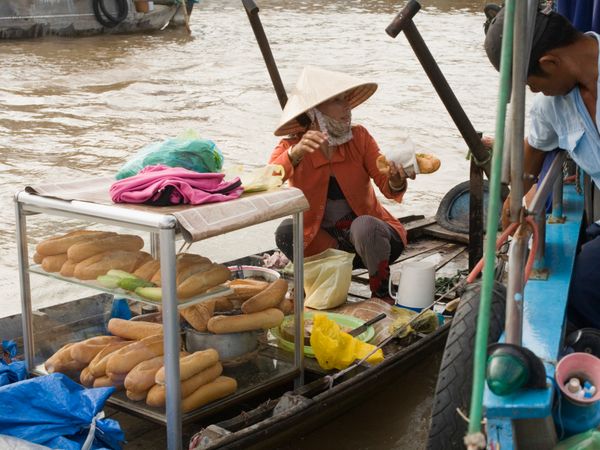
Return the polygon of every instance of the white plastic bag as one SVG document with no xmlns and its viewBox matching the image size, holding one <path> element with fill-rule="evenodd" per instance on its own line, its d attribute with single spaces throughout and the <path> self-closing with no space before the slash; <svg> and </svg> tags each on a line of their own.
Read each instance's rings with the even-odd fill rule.
<svg viewBox="0 0 600 450">
<path fill-rule="evenodd" d="M 323 252 L 305 259 L 304 268 L 304 274 L 305 306 L 312 308 L 321 310 L 334 308 L 342 304 L 346 301 L 351 282 L 352 268 L 352 264 L 355 254 L 335 249 L 328 249 Z"/>
<path fill-rule="evenodd" d="M 419 168 L 416 159 L 416 148 L 409 136 L 401 136 L 397 144 L 383 151 L 383 153 L 387 160 L 401 166 L 405 169 L 412 169 L 417 175 L 419 172 Z"/>
</svg>

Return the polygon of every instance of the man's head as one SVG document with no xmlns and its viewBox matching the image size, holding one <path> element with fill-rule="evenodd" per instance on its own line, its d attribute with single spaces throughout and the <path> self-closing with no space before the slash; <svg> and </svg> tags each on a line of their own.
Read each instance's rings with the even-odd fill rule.
<svg viewBox="0 0 600 450">
<path fill-rule="evenodd" d="M 576 41 L 581 35 L 566 18 L 555 12 L 545 12 L 537 11 L 532 42 L 532 47 L 527 74 L 527 83 L 533 92 L 542 92 L 546 95 L 563 95 L 567 93 L 574 87 L 576 80 L 565 71 L 566 67 L 564 59 L 565 54 L 562 50 Z M 490 62 L 499 71 L 504 21 L 504 9 L 502 9 L 491 22 L 485 40 L 485 49 Z"/>
</svg>

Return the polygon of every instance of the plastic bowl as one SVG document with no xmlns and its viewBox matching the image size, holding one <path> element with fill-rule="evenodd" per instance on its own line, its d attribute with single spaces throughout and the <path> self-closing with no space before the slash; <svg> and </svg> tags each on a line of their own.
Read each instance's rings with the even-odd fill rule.
<svg viewBox="0 0 600 450">
<path fill-rule="evenodd" d="M 232 274 L 232 279 L 243 279 L 247 278 L 258 279 L 264 280 L 268 282 L 273 282 L 280 278 L 280 274 L 275 270 L 263 267 L 258 266 L 240 265 L 235 266 L 230 266 L 228 267 Z"/>
</svg>

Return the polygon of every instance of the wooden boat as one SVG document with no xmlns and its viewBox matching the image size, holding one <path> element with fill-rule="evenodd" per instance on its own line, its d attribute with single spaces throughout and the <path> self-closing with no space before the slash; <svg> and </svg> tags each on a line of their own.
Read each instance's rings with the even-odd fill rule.
<svg viewBox="0 0 600 450">
<path fill-rule="evenodd" d="M 184 425 L 183 437 L 189 439 L 193 433 L 203 428 L 202 434 L 193 439 L 192 448 L 251 448 L 256 445 L 270 447 L 319 423 L 323 424 L 365 399 L 373 392 L 411 368 L 419 359 L 427 357 L 441 349 L 448 333 L 451 316 L 447 316 L 445 324 L 430 334 L 414 334 L 402 340 L 392 340 L 383 347 L 385 359 L 381 364 L 371 367 L 357 367 L 330 385 L 329 376 L 333 373 L 322 370 L 313 358 L 305 358 L 305 385 L 295 390 L 290 377 L 265 391 L 259 384 L 244 398 L 219 408 L 204 408 L 204 412 Z M 39 322 L 35 328 L 41 330 L 35 337 L 36 342 L 44 343 L 38 352 L 49 356 L 62 345 L 64 334 L 69 333 L 75 339 L 103 333 L 113 297 L 105 293 L 94 297 L 41 309 L 35 315 L 34 320 Z M 466 235 L 446 231 L 435 224 L 435 220 L 412 216 L 402 219 L 409 232 L 410 244 L 396 264 L 415 258 L 435 258 L 437 274 L 451 276 L 467 266 Z M 141 421 L 119 407 L 120 401 L 117 397 L 108 408 L 109 415 L 120 422 L 129 443 L 145 445 L 146 431 L 154 431 L 151 438 L 156 440 L 156 424 L 151 421 Z M 371 299 L 365 273 L 359 269 L 353 273 L 353 280 L 345 310 L 350 312 L 354 306 L 371 305 L 373 316 L 379 311 L 390 311 L 392 307 L 379 300 Z M 273 340 L 261 343 L 260 356 L 266 360 L 278 361 L 282 364 L 293 359 L 293 354 L 281 348 Z M 21 321 L 20 314 L 2 319 L 2 339 L 14 339 L 21 345 Z M 234 261 L 230 264 L 257 264 L 261 256 L 254 255 Z M 378 333 L 389 325 L 389 319 L 375 326 Z M 243 365 L 232 369 L 238 376 L 245 371 Z M 163 429 L 159 434 L 164 438 L 167 430 Z M 252 366 L 256 362 L 248 361 L 246 367 Z"/>
<path fill-rule="evenodd" d="M 81 2 L 69 0 L 46 1 L 40 0 L 7 0 L 0 3 L 0 39 L 36 38 L 49 35 L 70 37 L 103 34 L 143 32 L 162 29 L 168 26 L 181 27 L 187 23 L 187 18 L 193 6 L 193 2 L 189 1 L 186 5 L 170 0 L 158 0 L 154 2 L 146 0 L 91 0 L 87 2 Z M 183 10 L 185 5 L 187 12 Z"/>
</svg>

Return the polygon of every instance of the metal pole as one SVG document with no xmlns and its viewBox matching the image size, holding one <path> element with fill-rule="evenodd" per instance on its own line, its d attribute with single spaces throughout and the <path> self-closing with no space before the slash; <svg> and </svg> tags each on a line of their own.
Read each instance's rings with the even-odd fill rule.
<svg viewBox="0 0 600 450">
<path fill-rule="evenodd" d="M 297 336 L 294 342 L 294 367 L 299 370 L 299 374 L 294 383 L 295 388 L 301 387 L 304 383 L 303 360 L 304 356 L 304 318 L 303 314 L 304 308 L 303 261 L 304 248 L 303 235 L 303 212 L 298 212 L 293 214 L 293 245 L 294 267 L 294 303 L 295 325 L 295 336 Z"/>
<path fill-rule="evenodd" d="M 490 157 L 481 140 L 460 104 L 412 20 L 421 7 L 417 0 L 411 0 L 384 31 L 394 39 L 402 30 L 436 91 L 450 115 L 470 150 L 477 160 L 482 163 L 483 169 L 488 178 L 490 173 Z"/>
<path fill-rule="evenodd" d="M 556 180 L 553 187 L 552 202 L 552 218 L 556 221 L 563 221 L 563 177 L 559 176 Z"/>
<path fill-rule="evenodd" d="M 484 195 L 483 190 L 483 172 L 481 168 L 476 165 L 472 160 L 470 164 L 469 209 L 469 241 L 468 245 L 469 261 L 469 271 L 471 271 L 483 256 L 483 241 L 484 237 L 483 226 L 483 221 L 484 213 L 483 208 L 484 204 L 483 199 Z"/>
<path fill-rule="evenodd" d="M 524 287 L 525 283 L 524 276 L 524 270 L 527 253 L 527 247 L 530 235 L 526 230 L 526 226 L 520 225 L 516 232 L 510 247 L 507 290 L 506 311 L 505 331 L 507 343 L 521 346 L 522 334 L 522 321 L 523 301 Z"/>
<path fill-rule="evenodd" d="M 526 52 L 527 44 L 526 40 L 527 36 L 526 26 L 527 22 L 527 3 L 519 0 L 516 4 L 514 23 L 513 55 L 512 78 L 512 92 L 510 122 L 510 144 L 511 154 L 510 163 L 511 183 L 510 222 L 518 222 L 522 206 L 522 199 L 524 195 L 523 176 L 524 129 L 525 94 L 526 75 L 528 56 Z"/>
<path fill-rule="evenodd" d="M 15 197 L 16 237 L 18 261 L 18 265 L 20 288 L 21 310 L 21 317 L 23 333 L 23 349 L 27 371 L 30 373 L 34 367 L 34 342 L 33 321 L 31 297 L 31 290 L 29 272 L 26 226 L 26 218 L 21 205 L 16 196 Z"/>
<path fill-rule="evenodd" d="M 167 429 L 167 446 L 169 450 L 182 450 L 182 425 L 179 353 L 180 345 L 179 316 L 177 307 L 176 284 L 175 228 L 161 228 L 159 232 L 160 258 L 161 274 L 164 338 L 163 337 L 166 384 L 166 407 Z"/>
</svg>

